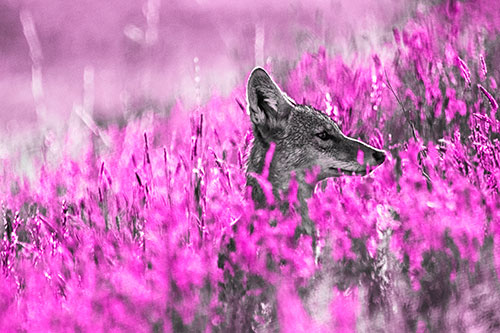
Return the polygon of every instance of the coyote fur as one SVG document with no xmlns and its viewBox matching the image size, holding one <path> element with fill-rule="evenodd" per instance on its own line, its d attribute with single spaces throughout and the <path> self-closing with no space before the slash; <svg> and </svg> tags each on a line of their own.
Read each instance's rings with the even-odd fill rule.
<svg viewBox="0 0 500 333">
<path fill-rule="evenodd" d="M 261 175 L 267 176 L 267 180 L 272 186 L 272 193 L 277 202 L 282 204 L 280 195 L 287 192 L 293 174 L 297 183 L 297 200 L 303 220 L 308 217 L 306 200 L 312 195 L 316 183 L 327 178 L 345 175 L 365 175 L 385 161 L 385 152 L 360 141 L 344 135 L 337 124 L 327 115 L 309 106 L 298 104 L 283 92 L 263 68 L 257 67 L 252 71 L 247 84 L 247 101 L 248 111 L 253 127 L 254 138 L 247 165 L 247 185 L 252 188 L 252 198 L 257 208 L 264 208 L 269 206 L 264 192 L 257 178 Z M 266 155 L 272 144 L 275 149 L 265 173 Z M 312 229 L 305 232 L 312 232 Z"/>
</svg>

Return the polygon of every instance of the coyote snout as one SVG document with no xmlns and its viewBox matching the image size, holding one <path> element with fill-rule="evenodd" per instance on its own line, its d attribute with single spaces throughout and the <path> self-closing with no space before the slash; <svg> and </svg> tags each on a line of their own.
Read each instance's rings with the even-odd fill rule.
<svg viewBox="0 0 500 333">
<path fill-rule="evenodd" d="M 254 141 L 249 157 L 247 171 L 247 184 L 252 187 L 252 198 L 258 207 L 266 207 L 266 200 L 260 187 L 252 174 L 261 174 L 264 167 L 266 154 L 271 144 L 274 143 L 274 153 L 269 167 L 268 180 L 272 185 L 275 198 L 279 200 L 280 191 L 287 191 L 292 173 L 299 184 L 298 196 L 301 203 L 312 194 L 312 190 L 317 182 L 329 177 L 335 177 L 343 175 L 365 175 L 385 161 L 385 152 L 358 140 L 345 136 L 335 122 L 325 114 L 307 105 L 299 105 L 284 93 L 280 89 L 264 69 L 257 67 L 252 72 L 248 80 L 247 89 L 247 97 L 248 109 L 253 126 Z M 313 179 L 305 176 L 311 173 L 315 175 Z"/>
</svg>

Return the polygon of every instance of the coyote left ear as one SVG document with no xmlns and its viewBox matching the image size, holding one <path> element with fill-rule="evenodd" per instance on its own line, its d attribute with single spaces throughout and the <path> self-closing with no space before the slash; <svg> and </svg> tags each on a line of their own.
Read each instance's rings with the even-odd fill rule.
<svg viewBox="0 0 500 333">
<path fill-rule="evenodd" d="M 284 94 L 264 69 L 257 66 L 252 72 L 248 80 L 247 89 L 247 95 L 248 109 L 252 123 L 265 130 L 271 130 L 280 128 L 283 122 L 287 119 L 294 104 L 293 100 Z"/>
</svg>

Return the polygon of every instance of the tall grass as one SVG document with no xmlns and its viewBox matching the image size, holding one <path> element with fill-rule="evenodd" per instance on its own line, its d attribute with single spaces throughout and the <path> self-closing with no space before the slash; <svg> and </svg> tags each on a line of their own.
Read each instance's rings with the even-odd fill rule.
<svg viewBox="0 0 500 333">
<path fill-rule="evenodd" d="M 7 331 L 280 331 L 415 331 L 466 330 L 493 331 L 500 327 L 496 306 L 500 298 L 498 279 L 500 273 L 499 144 L 498 83 L 500 79 L 498 49 L 500 20 L 491 13 L 500 11 L 496 2 L 490 1 L 487 7 L 452 1 L 418 13 L 402 30 L 394 29 L 394 40 L 385 47 L 391 52 L 346 64 L 343 59 L 328 56 L 322 47 L 317 53 L 305 54 L 289 73 L 277 77 L 285 91 L 298 102 L 304 102 L 328 113 L 346 133 L 390 152 L 387 161 L 369 176 L 331 179 L 319 185 L 309 203 L 310 214 L 317 227 L 322 256 L 316 264 L 310 237 L 295 233 L 301 217 L 255 209 L 245 186 L 245 161 L 252 136 L 245 105 L 244 81 L 227 97 L 214 96 L 204 105 L 190 111 L 177 103 L 166 118 L 154 114 L 100 130 L 110 142 L 103 142 L 103 136 L 91 135 L 76 160 L 69 153 L 55 166 L 40 160 L 36 182 L 21 178 L 5 160 L 0 169 L 2 222 L 0 228 L 0 329 Z"/>
</svg>

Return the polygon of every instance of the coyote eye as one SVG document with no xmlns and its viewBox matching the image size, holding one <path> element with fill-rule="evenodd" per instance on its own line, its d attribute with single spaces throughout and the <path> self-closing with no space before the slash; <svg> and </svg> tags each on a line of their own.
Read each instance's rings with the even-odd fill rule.
<svg viewBox="0 0 500 333">
<path fill-rule="evenodd" d="M 330 139 L 331 137 L 326 131 L 322 131 L 324 132 L 321 132 L 315 135 L 319 138 L 324 141 L 326 141 Z"/>
<path fill-rule="evenodd" d="M 335 143 L 333 144 L 337 144 L 340 142 L 340 138 L 338 136 L 329 134 L 328 132 L 324 131 L 317 134 L 316 135 L 320 140 L 325 141 L 329 141 Z"/>
</svg>

